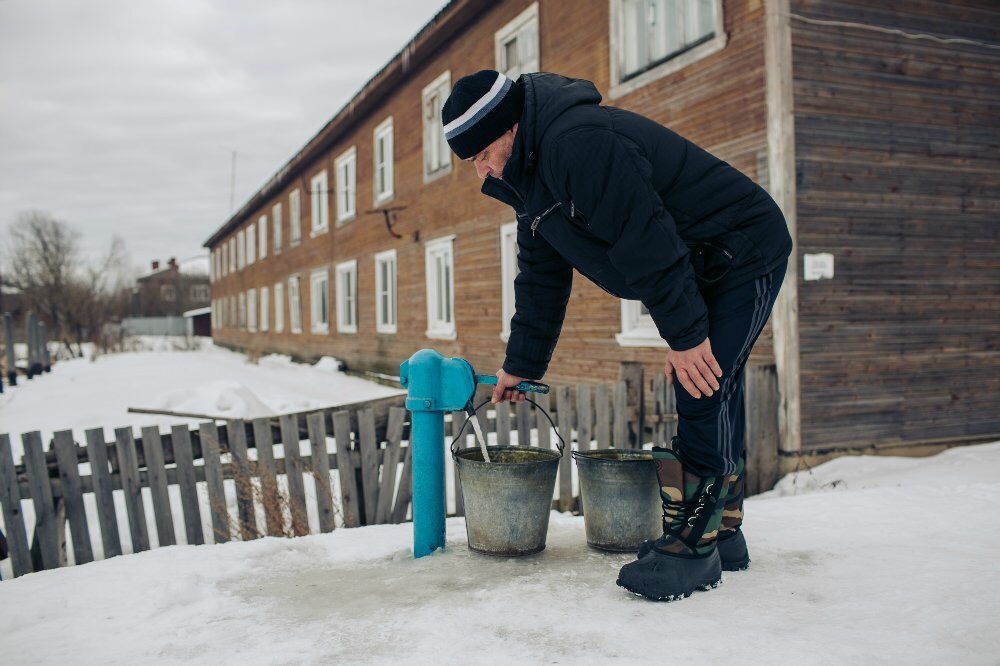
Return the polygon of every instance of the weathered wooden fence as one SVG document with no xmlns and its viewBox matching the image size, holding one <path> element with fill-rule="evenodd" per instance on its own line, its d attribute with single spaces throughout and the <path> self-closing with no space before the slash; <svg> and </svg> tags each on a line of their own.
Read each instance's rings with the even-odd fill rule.
<svg viewBox="0 0 1000 666">
<path fill-rule="evenodd" d="M 115 429 L 114 441 L 106 442 L 102 427 L 85 431 L 85 442 L 76 442 L 71 431 L 56 432 L 46 452 L 39 431 L 22 434 L 23 463 L 15 464 L 9 434 L 0 434 L 0 501 L 14 576 L 67 564 L 67 525 L 75 564 L 95 559 L 90 524 L 96 519 L 104 558 L 125 553 L 117 516 L 123 503 L 131 552 L 147 550 L 153 545 L 147 515 L 151 515 L 157 546 L 178 544 L 177 524 L 187 545 L 271 536 L 296 536 L 343 527 L 402 522 L 408 519 L 411 496 L 411 471 L 408 416 L 401 396 L 340 408 L 247 421 L 204 422 L 197 429 L 175 424 L 167 434 L 155 426 Z M 664 446 L 677 431 L 672 391 L 660 375 L 652 380 L 648 399 L 641 376 L 612 384 L 553 387 L 552 395 L 539 396 L 539 405 L 550 413 L 572 449 L 640 447 L 645 441 Z M 773 366 L 751 367 L 747 378 L 749 493 L 772 486 L 777 476 L 776 380 Z M 490 442 L 553 447 L 555 437 L 543 413 L 528 403 L 495 405 L 479 414 Z M 561 461 L 554 506 L 563 511 L 578 509 L 568 451 Z M 450 414 L 449 438 L 461 438 L 460 446 L 475 446 L 470 427 L 462 430 L 465 413 Z M 36 516 L 26 526 L 21 503 L 30 499 Z M 454 492 L 454 514 L 464 515 L 461 492 Z M 448 459 L 455 488 L 459 488 L 457 474 Z M 114 491 L 122 491 L 117 506 Z"/>
</svg>

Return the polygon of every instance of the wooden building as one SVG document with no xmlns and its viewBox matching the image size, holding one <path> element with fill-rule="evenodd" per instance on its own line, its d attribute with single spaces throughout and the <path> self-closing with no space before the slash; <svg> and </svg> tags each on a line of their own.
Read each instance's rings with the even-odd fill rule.
<svg viewBox="0 0 1000 666">
<path fill-rule="evenodd" d="M 997 249 L 1000 165 L 1000 6 L 984 0 L 945 3 L 920 0 L 884 4 L 845 0 L 506 0 L 453 0 L 431 22 L 205 243 L 211 251 L 213 335 L 220 344 L 305 357 L 336 355 L 352 368 L 394 373 L 401 361 L 423 346 L 470 359 L 479 372 L 492 372 L 502 363 L 515 263 L 512 211 L 481 195 L 473 169 L 453 159 L 440 133 L 439 110 L 454 80 L 480 69 L 493 67 L 514 76 L 526 71 L 549 71 L 592 80 L 609 103 L 648 115 L 726 160 L 765 186 L 784 209 L 796 246 L 781 299 L 751 362 L 777 364 L 780 388 L 781 449 L 789 456 L 863 449 L 918 452 L 1000 437 L 1000 308 Z M 577 274 L 564 330 L 546 381 L 555 382 L 607 381 L 625 360 L 646 364 L 647 375 L 661 371 L 664 345 L 637 303 L 618 302 Z"/>
</svg>

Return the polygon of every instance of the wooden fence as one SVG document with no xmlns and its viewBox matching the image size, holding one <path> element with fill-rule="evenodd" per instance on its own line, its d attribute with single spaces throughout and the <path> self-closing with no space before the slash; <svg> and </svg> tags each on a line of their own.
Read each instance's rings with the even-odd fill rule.
<svg viewBox="0 0 1000 666">
<path fill-rule="evenodd" d="M 115 429 L 114 441 L 106 442 L 102 428 L 85 431 L 85 443 L 75 441 L 72 431 L 56 431 L 46 452 L 39 432 L 23 433 L 24 462 L 15 465 L 9 434 L 0 434 L 0 500 L 14 576 L 67 564 L 67 524 L 76 565 L 95 560 L 90 527 L 96 518 L 104 558 L 124 553 L 117 515 L 123 502 L 132 553 L 152 547 L 145 503 L 150 500 L 157 546 L 178 544 L 174 513 L 179 506 L 184 544 L 198 544 L 272 536 L 297 536 L 344 527 L 403 522 L 408 519 L 411 495 L 411 463 L 408 416 L 401 395 L 340 408 L 279 417 L 202 423 L 197 429 L 178 424 L 162 435 L 158 426 Z M 550 412 L 571 448 L 638 447 L 643 441 L 665 446 L 677 430 L 672 391 L 660 375 L 652 380 L 648 400 L 641 377 L 631 382 L 553 388 L 552 395 L 538 397 L 539 406 Z M 748 460 L 748 493 L 773 486 L 777 470 L 776 380 L 773 366 L 750 367 L 747 380 Z M 495 405 L 479 414 L 490 442 L 553 447 L 555 438 L 542 412 L 527 403 Z M 569 451 L 561 460 L 554 507 L 564 511 L 579 510 L 579 499 L 574 494 Z M 462 429 L 465 413 L 450 414 L 449 438 L 462 438 L 461 446 L 475 446 L 471 428 Z M 30 499 L 35 513 L 33 524 L 26 526 L 21 503 Z M 454 515 L 464 515 L 461 492 L 454 492 Z M 455 489 L 459 487 L 456 470 L 448 458 Z M 92 511 L 86 511 L 84 497 L 92 494 Z"/>
</svg>

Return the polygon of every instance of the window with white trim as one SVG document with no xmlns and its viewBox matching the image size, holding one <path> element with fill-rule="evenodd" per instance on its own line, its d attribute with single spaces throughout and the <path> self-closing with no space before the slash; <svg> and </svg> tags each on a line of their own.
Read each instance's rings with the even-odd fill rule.
<svg viewBox="0 0 1000 666">
<path fill-rule="evenodd" d="M 273 250 L 275 254 L 281 253 L 282 245 L 283 206 L 280 202 L 273 205 L 272 210 L 273 236 Z"/>
<path fill-rule="evenodd" d="M 251 223 L 247 228 L 245 233 L 246 243 L 246 265 L 248 266 L 253 264 L 256 260 L 256 225 Z"/>
<path fill-rule="evenodd" d="M 536 1 L 514 19 L 495 33 L 496 69 L 514 80 L 523 73 L 539 71 L 538 3 Z"/>
<path fill-rule="evenodd" d="M 233 294 L 229 299 L 229 319 L 231 327 L 236 328 L 239 326 L 239 322 L 237 310 L 237 297 Z"/>
<path fill-rule="evenodd" d="M 611 0 L 610 44 L 611 52 L 611 98 L 618 97 L 661 77 L 674 72 L 708 55 L 724 48 L 726 41 L 723 23 L 721 0 Z"/>
<path fill-rule="evenodd" d="M 274 330 L 279 333 L 284 331 L 284 285 L 281 281 L 274 284 L 274 315 L 275 323 Z"/>
<path fill-rule="evenodd" d="M 266 215 L 261 215 L 258 220 L 258 241 L 259 257 L 262 261 L 267 255 L 268 236 L 267 231 L 267 224 L 268 220 Z"/>
<path fill-rule="evenodd" d="M 227 246 L 224 242 L 218 251 L 218 259 L 217 263 L 221 269 L 221 276 L 224 277 L 228 275 L 228 263 L 226 250 Z"/>
<path fill-rule="evenodd" d="M 257 294 L 256 289 L 252 288 L 247 290 L 246 294 L 247 304 L 247 330 L 250 332 L 256 332 L 257 328 Z"/>
<path fill-rule="evenodd" d="M 245 330 L 247 321 L 246 314 L 247 299 L 245 292 L 239 292 L 238 297 L 238 305 L 239 327 L 241 330 Z"/>
<path fill-rule="evenodd" d="M 517 223 L 513 222 L 503 225 L 500 229 L 501 278 L 502 284 L 501 294 L 502 298 L 502 323 L 501 338 L 506 341 L 509 337 L 511 320 L 515 312 L 514 281 L 519 271 L 517 261 L 518 248 L 517 243 Z"/>
<path fill-rule="evenodd" d="M 356 216 L 356 174 L 357 154 L 356 147 L 353 146 L 335 159 L 336 187 L 336 199 L 337 221 L 340 225 Z"/>
<path fill-rule="evenodd" d="M 210 282 L 214 282 L 216 278 L 215 269 L 216 271 L 215 258 L 215 253 L 211 252 L 209 256 L 210 266 L 209 274 Z"/>
<path fill-rule="evenodd" d="M 245 229 L 241 229 L 237 236 L 237 270 L 243 270 L 246 265 L 246 236 Z"/>
<path fill-rule="evenodd" d="M 195 284 L 190 287 L 189 294 L 190 301 L 205 301 L 210 299 L 210 289 L 209 285 L 203 284 Z"/>
<path fill-rule="evenodd" d="M 259 327 L 261 332 L 267 332 L 270 328 L 270 292 L 269 287 L 265 286 L 260 288 L 260 318 Z"/>
<path fill-rule="evenodd" d="M 328 183 L 327 172 L 324 170 L 312 177 L 310 181 L 311 205 L 311 234 L 314 236 L 327 231 L 329 218 L 328 203 L 329 199 L 328 194 Z"/>
<path fill-rule="evenodd" d="M 310 299 L 311 333 L 329 333 L 329 272 L 325 269 L 318 269 L 311 272 L 310 283 Z"/>
<path fill-rule="evenodd" d="M 393 120 L 390 116 L 376 127 L 373 134 L 374 154 L 374 172 L 373 176 L 374 188 L 374 204 L 378 205 L 392 198 L 394 193 L 393 170 Z"/>
<path fill-rule="evenodd" d="M 454 308 L 454 280 L 453 276 L 454 264 L 453 243 L 455 235 L 429 241 L 425 246 L 425 269 L 427 292 L 427 304 L 428 326 L 426 336 L 432 338 L 455 339 L 456 335 Z"/>
<path fill-rule="evenodd" d="M 337 264 L 336 269 L 337 330 L 342 333 L 357 333 L 357 263 L 355 259 Z"/>
<path fill-rule="evenodd" d="M 422 94 L 424 136 L 423 140 L 424 158 L 424 179 L 426 183 L 450 171 L 452 166 L 451 151 L 444 135 L 442 121 L 442 108 L 451 90 L 450 71 L 446 71 L 424 88 Z"/>
<path fill-rule="evenodd" d="M 615 335 L 617 343 L 624 347 L 668 347 L 667 343 L 662 339 L 647 309 L 640 301 L 632 300 L 621 300 L 621 333 Z"/>
<path fill-rule="evenodd" d="M 397 333 L 397 257 L 396 250 L 394 249 L 375 254 L 375 264 L 376 332 L 381 333 Z"/>
<path fill-rule="evenodd" d="M 230 238 L 228 243 L 229 249 L 229 257 L 228 266 L 229 272 L 234 272 L 236 269 L 236 240 L 235 236 Z"/>
<path fill-rule="evenodd" d="M 288 281 L 289 293 L 288 295 L 291 332 L 297 334 L 302 332 L 301 319 L 300 280 L 300 276 L 296 275 L 290 277 Z"/>
<path fill-rule="evenodd" d="M 162 301 L 168 302 L 172 302 L 176 300 L 176 290 L 174 286 L 170 284 L 164 284 L 160 286 L 160 296 Z"/>
<path fill-rule="evenodd" d="M 297 245 L 301 242 L 301 194 L 299 189 L 295 189 L 290 194 L 290 243 L 293 247 Z"/>
</svg>

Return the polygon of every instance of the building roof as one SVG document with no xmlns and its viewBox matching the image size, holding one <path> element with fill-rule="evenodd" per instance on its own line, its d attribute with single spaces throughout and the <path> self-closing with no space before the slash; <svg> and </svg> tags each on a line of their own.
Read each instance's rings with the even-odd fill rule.
<svg viewBox="0 0 1000 666">
<path fill-rule="evenodd" d="M 189 310 L 182 313 L 183 318 L 191 318 L 202 315 L 207 315 L 211 313 L 211 306 L 205 306 L 205 307 Z"/>
<path fill-rule="evenodd" d="M 360 122 L 404 80 L 411 69 L 417 67 L 428 59 L 457 32 L 468 23 L 480 17 L 482 13 L 494 4 L 488 0 L 452 0 L 443 8 L 380 70 L 374 75 L 344 107 L 280 169 L 224 224 L 207 239 L 203 245 L 210 248 L 224 238 L 291 181 L 301 167 L 327 150 L 356 124 Z"/>
</svg>

